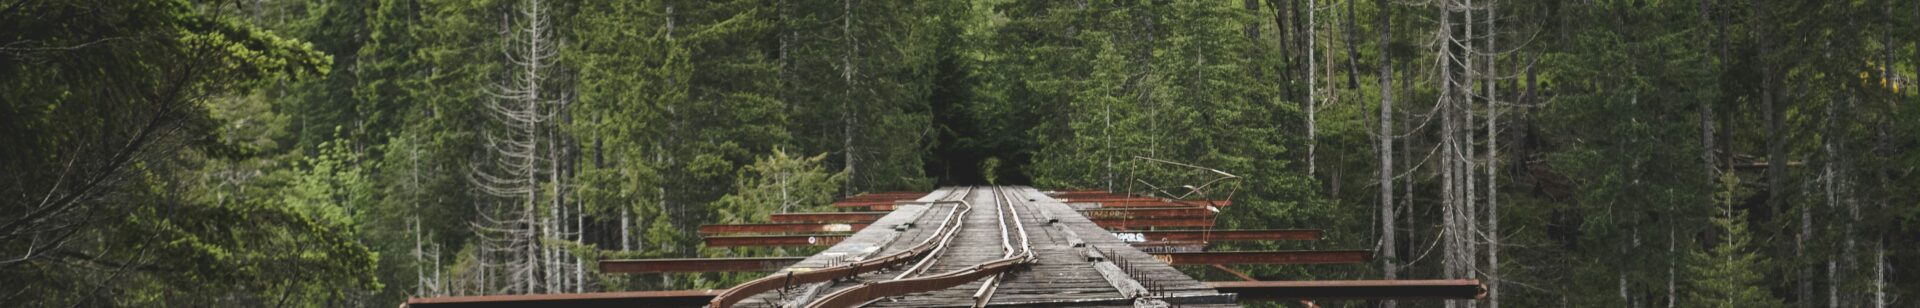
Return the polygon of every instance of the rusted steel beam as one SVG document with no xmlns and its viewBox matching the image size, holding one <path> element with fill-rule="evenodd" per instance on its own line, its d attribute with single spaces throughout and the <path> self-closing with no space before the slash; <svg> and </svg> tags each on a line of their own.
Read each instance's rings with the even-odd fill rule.
<svg viewBox="0 0 1920 308">
<path fill-rule="evenodd" d="M 844 234 L 817 234 L 815 235 L 781 235 L 759 236 L 711 236 L 702 238 L 707 247 L 749 247 L 772 246 L 830 246 L 838 243 L 849 236 Z"/>
<path fill-rule="evenodd" d="M 1173 202 L 1191 206 L 1202 207 L 1208 206 L 1225 207 L 1232 205 L 1232 200 L 1174 200 Z"/>
<path fill-rule="evenodd" d="M 1143 207 L 1141 208 L 1097 208 L 1081 210 L 1082 214 L 1092 219 L 1116 219 L 1139 218 L 1212 218 L 1216 213 L 1208 209 L 1191 207 Z"/>
<path fill-rule="evenodd" d="M 1160 198 L 1142 197 L 1092 197 L 1088 198 L 1055 198 L 1065 202 L 1084 202 L 1103 203 L 1130 202 L 1165 202 L 1170 200 Z"/>
<path fill-rule="evenodd" d="M 833 232 L 853 232 L 867 227 L 870 223 L 768 223 L 764 224 L 739 224 L 703 225 L 699 227 L 699 233 L 703 235 L 736 233 L 810 233 Z"/>
<path fill-rule="evenodd" d="M 782 213 L 769 215 L 772 222 L 785 223 L 803 223 L 807 222 L 816 223 L 840 223 L 869 222 L 876 221 L 890 212 L 870 211 L 872 212 L 826 212 L 804 213 Z"/>
<path fill-rule="evenodd" d="M 1204 252 L 1210 243 L 1199 241 L 1147 241 L 1145 242 L 1135 242 L 1129 244 L 1142 252 L 1153 253 L 1198 252 Z"/>
<path fill-rule="evenodd" d="M 696 258 L 674 259 L 644 259 L 600 260 L 599 265 L 601 273 L 664 273 L 687 272 L 757 272 L 778 271 L 801 261 L 803 257 L 751 257 L 749 258 Z"/>
<path fill-rule="evenodd" d="M 848 221 L 844 223 L 779 223 L 757 224 L 715 225 L 702 225 L 699 232 L 704 235 L 734 233 L 799 233 L 822 232 L 845 232 L 856 231 L 871 224 L 872 220 L 864 221 Z M 1209 217 L 1140 217 L 1131 219 L 1125 218 L 1096 218 L 1090 219 L 1097 225 L 1105 228 L 1126 229 L 1158 227 L 1210 227 L 1215 222 Z"/>
<path fill-rule="evenodd" d="M 1285 229 L 1281 230 L 1168 230 L 1116 232 L 1116 235 L 1126 239 L 1135 238 L 1146 241 L 1255 241 L 1278 240 L 1294 240 L 1309 241 L 1322 239 L 1322 231 L 1317 229 Z"/>
<path fill-rule="evenodd" d="M 1155 258 L 1163 262 L 1174 265 L 1244 264 L 1353 264 L 1370 262 L 1373 258 L 1372 252 L 1363 250 L 1344 250 L 1340 251 L 1256 251 L 1234 252 L 1188 252 L 1156 254 Z"/>
<path fill-rule="evenodd" d="M 891 200 L 863 201 L 839 201 L 832 203 L 834 207 L 845 210 L 885 211 L 891 211 L 897 208 L 900 203 L 911 203 L 916 201 L 912 198 L 905 198 L 907 199 Z"/>
<path fill-rule="evenodd" d="M 1233 203 L 1228 200 L 1125 200 L 1119 201 L 1098 202 L 1102 208 L 1126 208 L 1149 207 L 1181 207 L 1204 208 L 1207 206 L 1224 207 L 1231 205 Z"/>
<path fill-rule="evenodd" d="M 911 199 L 904 199 L 900 200 L 880 200 L 858 201 L 837 201 L 831 204 L 834 206 L 843 208 L 850 207 L 868 207 L 882 205 L 890 206 L 900 202 L 911 202 Z"/>
<path fill-rule="evenodd" d="M 504 295 L 410 298 L 401 307 L 426 308 L 501 308 L 526 307 L 702 307 L 721 290 L 676 290 L 674 291 L 644 291 L 554 294 Z"/>
<path fill-rule="evenodd" d="M 839 201 L 879 201 L 908 200 L 917 199 L 928 194 L 923 192 L 912 192 L 894 193 L 891 192 L 887 193 L 872 193 L 845 197 Z"/>
<path fill-rule="evenodd" d="M 1483 299 L 1486 288 L 1477 280 L 1346 280 L 1342 281 L 1250 281 L 1206 282 L 1208 286 L 1224 293 L 1235 293 L 1240 300 L 1317 300 L 1344 299 Z"/>
<path fill-rule="evenodd" d="M 1156 259 L 1174 265 L 1247 264 L 1342 264 L 1371 262 L 1372 252 L 1364 251 L 1258 251 L 1254 252 L 1174 252 L 1153 254 Z M 735 272 L 774 271 L 785 268 L 804 259 L 799 257 L 767 257 L 763 258 L 713 258 L 604 260 L 599 263 L 602 273 L 652 273 L 675 272 Z"/>
<path fill-rule="evenodd" d="M 1088 190 L 1086 191 L 1060 191 L 1049 194 L 1049 196 L 1057 199 L 1064 198 L 1087 198 L 1110 197 L 1124 197 L 1127 195 L 1099 190 Z"/>
<path fill-rule="evenodd" d="M 1097 202 L 1101 208 L 1131 208 L 1154 207 L 1176 207 L 1201 208 L 1189 204 L 1160 200 L 1136 200 L 1132 201 L 1115 201 Z"/>
<path fill-rule="evenodd" d="M 1101 227 L 1106 228 L 1125 229 L 1155 227 L 1209 227 L 1213 225 L 1213 219 L 1195 218 L 1140 218 L 1138 219 L 1093 219 L 1092 221 Z"/>
<path fill-rule="evenodd" d="M 1210 264 L 1211 267 L 1215 269 L 1229 274 L 1234 276 L 1242 281 L 1258 281 L 1258 280 L 1243 272 L 1236 270 L 1230 268 L 1224 265 L 1220 264 Z"/>
</svg>

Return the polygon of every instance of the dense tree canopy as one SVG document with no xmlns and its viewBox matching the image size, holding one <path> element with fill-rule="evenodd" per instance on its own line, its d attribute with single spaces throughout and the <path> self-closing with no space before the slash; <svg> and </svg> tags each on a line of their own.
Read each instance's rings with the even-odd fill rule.
<svg viewBox="0 0 1920 308">
<path fill-rule="evenodd" d="M 696 229 L 700 224 L 762 222 L 771 213 L 820 210 L 836 196 L 990 183 L 1186 196 L 1183 186 L 1233 176 L 1193 196 L 1232 199 L 1216 228 L 1326 228 L 1326 241 L 1220 244 L 1211 249 L 1374 249 L 1381 256 L 1369 266 L 1243 266 L 1259 279 L 1482 279 L 1491 290 L 1476 306 L 1731 307 L 1905 307 L 1920 288 L 1920 250 L 1911 245 L 1920 225 L 1920 30 L 1920 2 L 1737 0 L 1542 1 L 1536 0 L 1212 0 L 1208 1 L 558 0 L 0 0 L 0 258 L 0 306 L 390 306 L 406 297 L 714 288 L 756 277 L 753 273 L 615 275 L 598 273 L 593 261 L 606 258 L 807 255 L 819 248 L 704 248 Z M 1442 302 L 1353 302 L 1322 305 L 1441 306 Z"/>
</svg>

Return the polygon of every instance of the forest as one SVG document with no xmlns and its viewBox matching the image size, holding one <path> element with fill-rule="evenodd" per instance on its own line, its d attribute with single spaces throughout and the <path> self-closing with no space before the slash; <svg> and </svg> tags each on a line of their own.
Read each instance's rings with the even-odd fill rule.
<svg viewBox="0 0 1920 308">
<path fill-rule="evenodd" d="M 1030 185 L 1043 189 L 1137 190 L 1137 179 L 1182 176 L 1141 157 L 1226 169 L 1245 178 L 1216 229 L 1321 228 L 1330 237 L 1314 243 L 1234 243 L 1244 249 L 1367 248 L 1378 259 L 1358 266 L 1239 266 L 1262 280 L 1474 278 L 1489 288 L 1483 307 L 1912 307 L 1920 304 L 1920 183 L 1920 0 L 1075 0 L 1067 1 L 705 0 L 0 0 L 0 306 L 392 307 L 410 297 L 723 288 L 758 276 L 752 273 L 601 274 L 595 260 L 619 258 L 806 256 L 820 248 L 705 248 L 695 230 L 700 224 L 754 222 L 776 212 L 823 210 L 837 197 L 884 191 L 925 191 L 949 185 Z M 1455 307 L 1456 302 L 1335 302 L 1357 307 Z"/>
</svg>

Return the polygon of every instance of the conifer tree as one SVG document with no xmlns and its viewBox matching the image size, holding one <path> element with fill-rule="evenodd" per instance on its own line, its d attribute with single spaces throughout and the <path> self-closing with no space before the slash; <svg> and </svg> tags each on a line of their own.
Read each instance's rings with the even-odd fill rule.
<svg viewBox="0 0 1920 308">
<path fill-rule="evenodd" d="M 1768 260 L 1754 250 L 1752 235 L 1748 229 L 1746 212 L 1733 207 L 1735 190 L 1740 181 L 1733 173 L 1725 173 L 1721 179 L 1722 188 L 1715 203 L 1716 215 L 1709 219 L 1716 230 L 1718 241 L 1711 248 L 1689 252 L 1689 264 L 1687 270 L 1691 277 L 1687 294 L 1681 297 L 1687 302 L 1686 307 L 1783 307 L 1782 303 L 1769 293 L 1765 280 Z"/>
</svg>

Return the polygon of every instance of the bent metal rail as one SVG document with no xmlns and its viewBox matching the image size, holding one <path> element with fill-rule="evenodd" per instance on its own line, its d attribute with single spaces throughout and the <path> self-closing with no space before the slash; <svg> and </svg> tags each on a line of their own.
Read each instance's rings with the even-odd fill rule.
<svg viewBox="0 0 1920 308">
<path fill-rule="evenodd" d="M 970 186 L 957 197 L 933 202 L 934 204 L 945 203 L 953 204 L 934 235 L 906 250 L 897 253 L 853 263 L 798 273 L 790 271 L 782 275 L 772 275 L 740 284 L 717 295 L 710 303 L 710 307 L 729 307 L 756 294 L 797 285 L 827 281 L 839 278 L 846 278 L 883 269 L 917 259 L 945 245 L 963 226 L 965 213 L 971 210 L 972 206 L 965 200 L 975 190 Z M 938 245 L 934 243 L 936 239 L 940 239 Z"/>
<path fill-rule="evenodd" d="M 990 299 L 1002 275 L 1019 265 L 1031 263 L 1035 259 L 1027 235 L 1024 222 L 1020 220 L 1018 210 L 1002 189 L 995 186 L 993 190 L 1004 252 L 1002 258 L 947 272 L 924 277 L 904 278 L 926 269 L 917 265 L 892 280 L 867 283 L 833 292 L 807 306 L 811 308 L 842 307 L 860 306 L 884 297 L 947 289 L 963 285 L 984 278 L 988 279 L 973 295 L 976 307 L 984 306 Z M 1016 236 L 1020 241 L 1018 254 L 1012 243 Z M 922 266 L 935 258 L 936 254 L 922 260 Z M 1014 230 L 1008 230 L 1008 221 L 1013 221 Z M 943 241 L 939 248 L 943 249 L 950 238 Z"/>
</svg>

